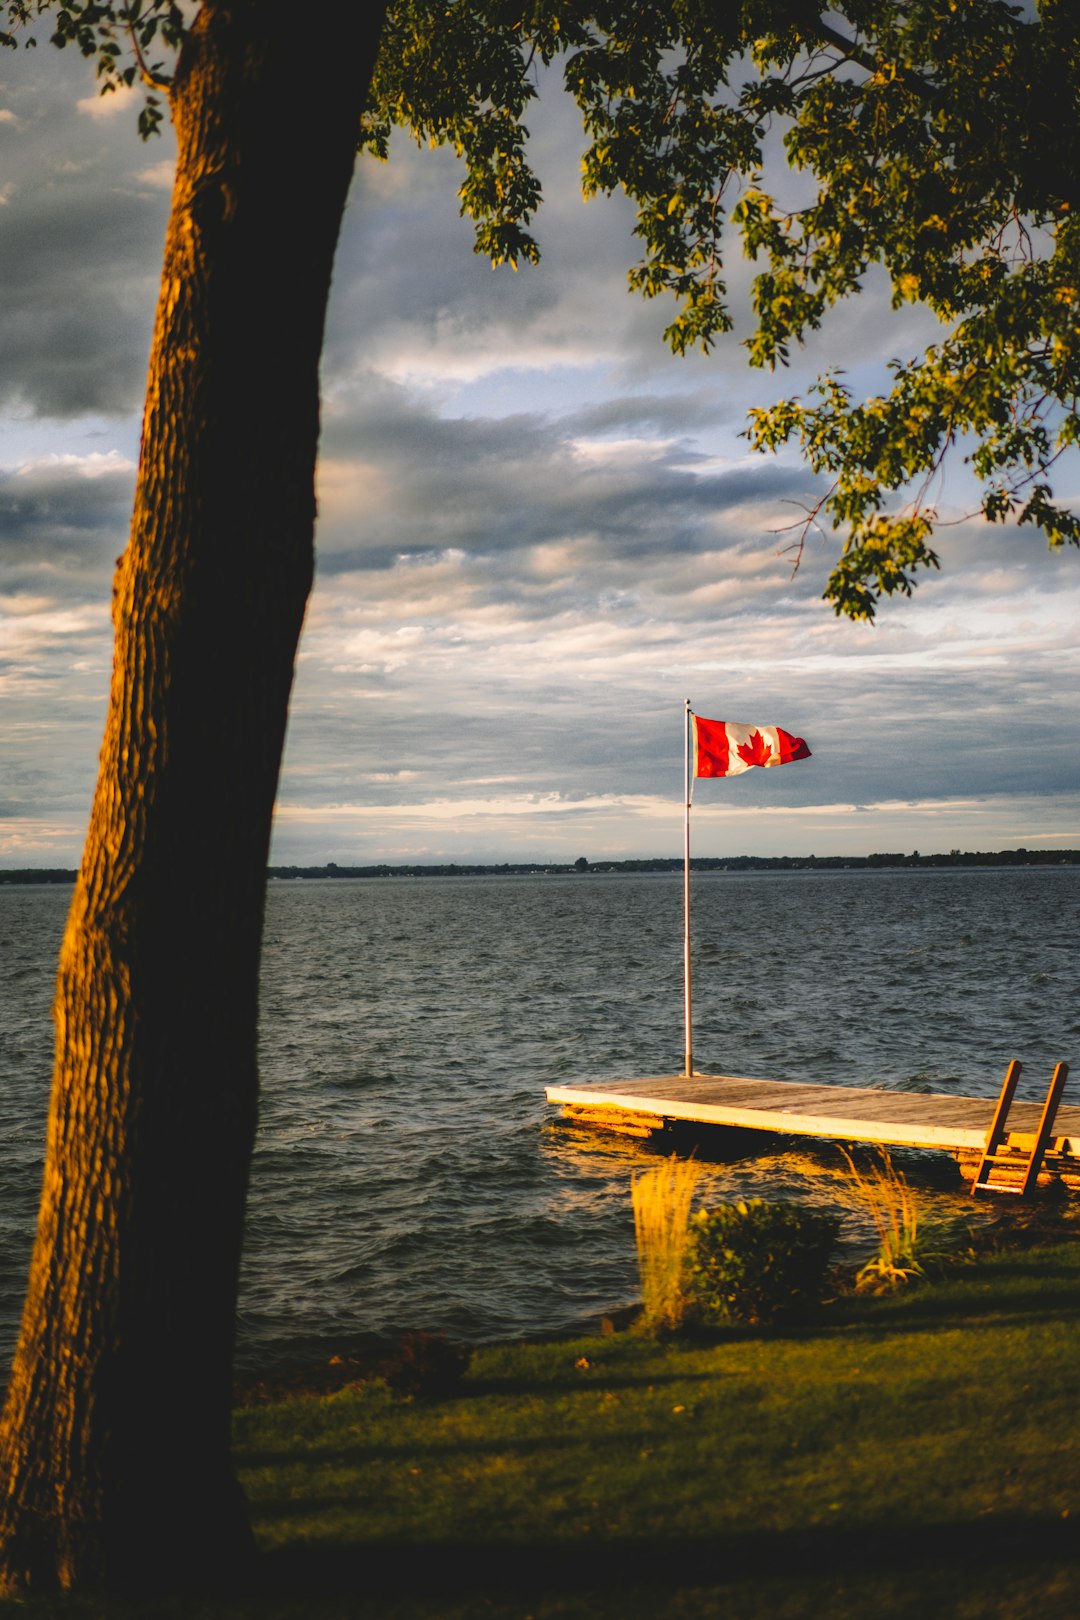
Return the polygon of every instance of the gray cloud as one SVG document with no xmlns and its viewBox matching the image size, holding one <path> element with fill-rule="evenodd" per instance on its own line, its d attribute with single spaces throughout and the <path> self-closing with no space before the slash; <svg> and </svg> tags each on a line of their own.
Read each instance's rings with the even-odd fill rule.
<svg viewBox="0 0 1080 1620">
<path fill-rule="evenodd" d="M 571 412 L 564 420 L 565 431 L 571 435 L 617 435 L 628 432 L 642 432 L 647 428 L 660 437 L 682 435 L 695 430 L 715 429 L 718 424 L 716 393 L 699 388 L 695 390 L 664 395 L 653 393 L 619 395 Z"/>
<path fill-rule="evenodd" d="M 638 681 L 590 683 L 537 666 L 520 682 L 506 677 L 490 685 L 459 671 L 450 690 L 410 675 L 388 694 L 384 711 L 353 706 L 351 682 L 329 690 L 316 678 L 314 689 L 298 693 L 298 735 L 289 754 L 302 773 L 289 788 L 307 802 L 317 783 L 329 802 L 409 802 L 439 791 L 461 792 L 475 778 L 514 778 L 536 792 L 676 794 L 681 758 L 681 696 L 690 694 L 700 712 L 752 723 L 779 723 L 807 737 L 814 752 L 814 765 L 768 775 L 768 803 L 781 806 L 840 801 L 917 800 L 969 795 L 1076 792 L 1075 753 L 1050 708 L 1011 704 L 1009 671 L 913 675 L 888 681 L 773 673 L 756 665 L 743 676 L 694 671 L 692 648 L 677 673 L 663 681 L 647 669 Z M 751 791 L 741 786 L 703 789 L 705 796 Z M 416 770 L 413 783 L 397 781 L 395 772 Z M 1033 775 L 1031 749 L 1041 763 Z M 322 762 L 314 779 L 309 762 Z"/>
<path fill-rule="evenodd" d="M 49 460 L 14 471 L 0 471 L 0 593 L 37 594 L 66 602 L 107 600 L 113 561 L 125 542 L 132 497 L 134 471 L 118 455 Z"/>
<path fill-rule="evenodd" d="M 275 849 L 279 859 L 510 857 L 569 852 L 677 853 L 683 698 L 714 717 L 781 724 L 809 738 L 809 764 L 700 788 L 702 852 L 768 847 L 983 846 L 988 804 L 1016 804 L 1044 831 L 1057 830 L 1079 782 L 1068 715 L 1080 689 L 1074 640 L 1080 585 L 1075 556 L 1048 556 L 1037 537 L 970 523 L 939 533 L 945 573 L 925 579 L 912 603 L 886 606 L 877 631 L 836 622 L 818 599 L 837 541 L 810 535 L 797 576 L 784 549 L 816 486 L 795 458 L 751 458 L 738 435 L 747 405 L 801 389 L 820 366 L 837 363 L 871 384 L 883 356 L 914 351 L 930 327 L 918 311 L 889 316 L 876 292 L 837 317 L 782 379 L 748 373 L 737 333 L 712 356 L 673 360 L 659 339 L 671 310 L 627 296 L 624 272 L 636 254 L 627 204 L 578 200 L 578 132 L 555 112 L 531 115 L 546 185 L 540 268 L 495 274 L 472 254 L 469 227 L 457 217 L 455 162 L 398 141 L 390 167 L 360 173 L 338 253 L 326 351 L 318 579 L 301 653 Z M 168 197 L 153 172 L 170 148 L 139 145 L 130 109 L 104 121 L 77 109 L 94 88 L 82 62 L 44 51 L 3 61 L 0 196 L 0 401 L 13 415 L 0 426 L 0 821 L 0 860 L 17 865 L 27 844 L 74 859 L 91 790 L 109 672 L 109 576 L 129 523 L 131 468 Z M 962 476 L 942 496 L 943 511 L 970 505 Z M 745 293 L 750 268 L 733 263 L 731 286 Z M 43 420 L 70 419 L 70 444 Z"/>
<path fill-rule="evenodd" d="M 619 399 L 604 407 L 569 412 L 562 420 L 523 413 L 495 419 L 448 419 L 399 389 L 374 383 L 359 405 L 330 419 L 324 438 L 324 454 L 333 459 L 361 458 L 386 493 L 343 517 L 324 507 L 319 536 L 320 571 L 325 578 L 356 569 L 384 568 L 397 558 L 421 557 L 448 547 L 485 560 L 493 587 L 505 565 L 518 568 L 523 551 L 571 540 L 597 542 L 597 563 L 607 569 L 622 562 L 715 550 L 720 542 L 715 524 L 736 508 L 809 498 L 813 483 L 804 470 L 771 460 L 712 472 L 705 453 L 688 439 L 629 438 L 616 455 L 599 435 L 651 426 L 659 414 L 679 415 L 679 401 Z M 587 433 L 598 437 L 595 454 L 580 442 Z"/>
<path fill-rule="evenodd" d="M 0 406 L 66 419 L 92 413 L 123 415 L 138 410 L 144 385 L 169 191 L 141 177 L 172 152 L 171 136 L 145 147 L 134 134 L 134 107 L 106 101 L 110 116 L 96 116 L 93 72 L 73 54 L 41 49 L 6 59 L 0 97 L 14 119 L 0 124 L 4 203 L 0 211 Z M 79 102 L 89 99 L 95 113 L 79 111 Z"/>
</svg>

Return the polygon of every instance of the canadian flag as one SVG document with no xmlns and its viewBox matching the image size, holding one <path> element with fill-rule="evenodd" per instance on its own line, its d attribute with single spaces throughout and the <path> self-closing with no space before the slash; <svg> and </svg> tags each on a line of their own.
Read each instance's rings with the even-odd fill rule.
<svg viewBox="0 0 1080 1620">
<path fill-rule="evenodd" d="M 699 778 L 728 776 L 742 773 L 755 766 L 768 767 L 811 757 L 809 748 L 804 740 L 774 726 L 750 726 L 701 718 L 695 715 L 693 719 L 694 753 L 694 776 Z"/>
</svg>

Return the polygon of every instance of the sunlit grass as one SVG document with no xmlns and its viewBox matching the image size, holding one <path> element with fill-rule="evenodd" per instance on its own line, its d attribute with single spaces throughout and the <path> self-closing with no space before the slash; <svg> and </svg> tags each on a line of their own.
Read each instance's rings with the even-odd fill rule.
<svg viewBox="0 0 1080 1620">
<path fill-rule="evenodd" d="M 627 1335 L 481 1349 L 453 1399 L 403 1402 L 380 1388 L 237 1414 L 238 1457 L 260 1539 L 283 1586 L 303 1593 L 284 1614 L 359 1620 L 525 1620 L 734 1620 L 860 1620 L 929 1615 L 1016 1618 L 1080 1613 L 1080 1570 L 1071 1554 L 1070 1518 L 1078 1480 L 1075 1333 L 1080 1314 L 1080 1245 L 1022 1255 L 995 1255 L 929 1289 L 843 1299 L 798 1333 L 733 1327 L 705 1340 Z M 318 1600 L 319 1583 L 330 1583 L 337 1598 Z"/>
<path fill-rule="evenodd" d="M 1080 1241 L 993 1253 L 930 1288 L 841 1298 L 797 1331 L 732 1326 L 708 1337 L 651 1338 L 629 1333 L 480 1348 L 452 1396 L 403 1398 L 381 1383 L 236 1412 L 235 1453 L 265 1563 L 265 1587 L 255 1596 L 102 1605 L 89 1598 L 0 1604 L 5 1620 L 534 1620 L 1037 1620 L 1080 1615 L 1080 1576 L 1074 1518 L 1080 1474 L 1076 1341 L 1080 1318 Z"/>
<path fill-rule="evenodd" d="M 894 1164 L 887 1148 L 879 1149 L 877 1161 L 861 1168 L 844 1148 L 840 1149 L 848 1168 L 849 1196 L 871 1220 L 878 1239 L 878 1251 L 858 1270 L 854 1284 L 859 1291 L 888 1292 L 936 1272 L 960 1252 L 961 1240 L 969 1235 L 963 1227 L 928 1215 L 921 1195 Z"/>
<path fill-rule="evenodd" d="M 700 1171 L 694 1162 L 674 1156 L 634 1176 L 632 1183 L 632 1198 L 643 1305 L 639 1326 L 646 1331 L 674 1331 L 681 1325 L 687 1306 L 686 1285 L 691 1206 Z"/>
</svg>

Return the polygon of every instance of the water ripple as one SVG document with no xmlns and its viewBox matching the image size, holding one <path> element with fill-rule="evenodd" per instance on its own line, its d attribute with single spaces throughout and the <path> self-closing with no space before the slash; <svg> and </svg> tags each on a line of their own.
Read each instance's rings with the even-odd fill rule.
<svg viewBox="0 0 1080 1620">
<path fill-rule="evenodd" d="M 263 1085 L 239 1318 L 240 1356 L 250 1364 L 332 1351 L 368 1334 L 424 1325 L 476 1340 L 570 1328 L 633 1299 L 637 1290 L 628 1189 L 633 1170 L 651 1161 L 641 1142 L 595 1136 L 559 1122 L 543 1102 L 546 1083 L 671 1073 L 682 1064 L 680 877 L 377 880 L 272 884 L 268 902 L 260 1045 Z M 695 880 L 696 1056 L 701 1069 L 790 1079 L 993 1096 L 1010 1057 L 1024 1059 L 1023 1096 L 1041 1096 L 1051 1068 L 1077 1034 L 1079 871 L 1068 868 L 714 875 Z M 33 1230 L 52 1043 L 50 1001 L 67 890 L 0 888 L 0 1354 L 11 1351 Z M 767 1148 L 756 1156 L 703 1167 L 702 1199 L 764 1194 L 835 1204 L 841 1171 L 837 1153 Z M 954 1202 L 936 1158 L 911 1157 L 911 1171 Z"/>
</svg>

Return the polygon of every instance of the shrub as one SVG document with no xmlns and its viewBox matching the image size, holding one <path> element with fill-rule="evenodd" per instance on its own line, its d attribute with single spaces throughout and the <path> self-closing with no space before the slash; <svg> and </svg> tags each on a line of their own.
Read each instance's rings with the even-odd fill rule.
<svg viewBox="0 0 1080 1620">
<path fill-rule="evenodd" d="M 768 1323 L 788 1320 L 820 1302 L 824 1292 L 827 1268 L 840 1226 L 840 1217 L 792 1204 L 754 1199 L 701 1211 L 691 1219 L 687 1280 L 696 1311 L 705 1324 L 735 1319 L 752 1323 Z"/>
<path fill-rule="evenodd" d="M 690 1204 L 699 1173 L 697 1166 L 674 1156 L 634 1177 L 631 1188 L 643 1306 L 640 1325 L 645 1332 L 674 1331 L 681 1325 L 686 1306 L 686 1258 L 689 1239 Z"/>
</svg>

